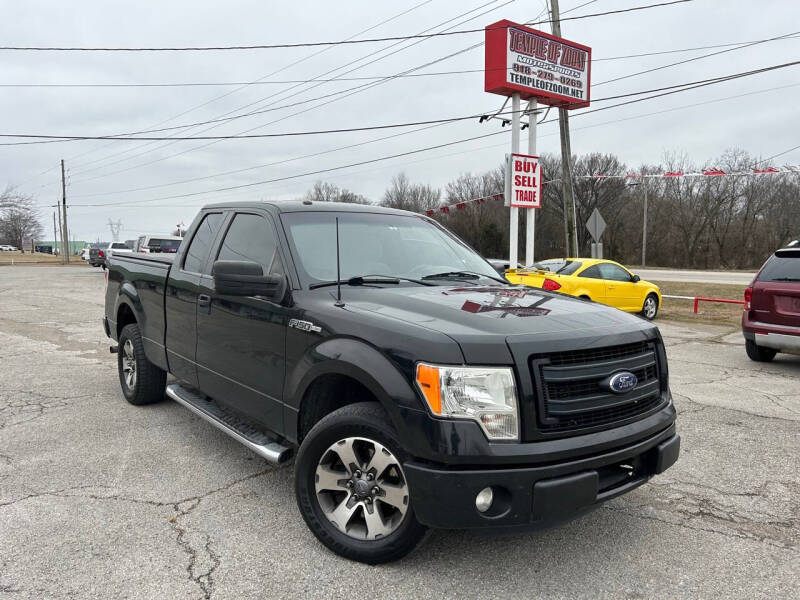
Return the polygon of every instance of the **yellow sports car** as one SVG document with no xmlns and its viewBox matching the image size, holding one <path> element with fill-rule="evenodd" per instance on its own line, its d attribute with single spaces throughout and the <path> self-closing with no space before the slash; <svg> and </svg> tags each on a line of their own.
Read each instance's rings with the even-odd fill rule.
<svg viewBox="0 0 800 600">
<path fill-rule="evenodd" d="M 546 260 L 536 263 L 529 268 L 508 270 L 505 275 L 510 282 L 567 294 L 609 305 L 627 312 L 638 313 L 650 320 L 654 319 L 661 305 L 661 294 L 657 285 L 643 280 L 618 263 L 608 260 L 600 259 L 567 258 Z"/>
</svg>

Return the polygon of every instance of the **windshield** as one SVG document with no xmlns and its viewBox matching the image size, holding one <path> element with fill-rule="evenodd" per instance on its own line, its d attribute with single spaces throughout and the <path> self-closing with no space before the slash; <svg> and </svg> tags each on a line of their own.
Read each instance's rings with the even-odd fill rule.
<svg viewBox="0 0 800 600">
<path fill-rule="evenodd" d="M 536 263 L 534 266 L 543 270 L 564 275 L 570 275 L 579 269 L 582 263 L 579 261 L 573 261 L 561 259 L 554 259 L 550 260 L 547 260 Z"/>
<path fill-rule="evenodd" d="M 308 283 L 332 281 L 337 279 L 335 218 L 339 218 L 339 237 L 341 272 L 342 280 L 365 275 L 385 275 L 415 279 L 437 274 L 459 272 L 471 272 L 490 279 L 497 279 L 497 273 L 486 261 L 471 249 L 443 230 L 422 217 L 387 214 L 334 212 L 301 212 L 297 213 L 285 213 L 281 216 L 301 277 Z"/>
</svg>

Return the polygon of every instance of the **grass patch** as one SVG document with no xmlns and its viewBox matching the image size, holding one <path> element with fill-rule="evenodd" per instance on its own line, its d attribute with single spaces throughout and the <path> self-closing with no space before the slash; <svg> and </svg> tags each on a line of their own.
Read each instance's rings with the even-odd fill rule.
<svg viewBox="0 0 800 600">
<path fill-rule="evenodd" d="M 0 253 L 0 265 L 23 264 L 61 264 L 61 257 L 45 253 L 35 253 L 27 252 L 23 254 L 19 251 L 5 251 Z M 78 256 L 70 256 L 70 265 L 76 264 L 83 265 L 87 264 Z"/>
<path fill-rule="evenodd" d="M 740 325 L 743 306 L 735 304 L 717 304 L 705 302 L 699 302 L 698 314 L 693 313 L 693 300 L 663 298 L 659 318 L 695 322 L 701 322 L 724 325 Z M 737 300 L 742 300 L 746 286 L 735 284 L 703 283 L 663 281 L 654 281 L 660 288 L 662 294 L 685 296 L 719 298 Z"/>
</svg>

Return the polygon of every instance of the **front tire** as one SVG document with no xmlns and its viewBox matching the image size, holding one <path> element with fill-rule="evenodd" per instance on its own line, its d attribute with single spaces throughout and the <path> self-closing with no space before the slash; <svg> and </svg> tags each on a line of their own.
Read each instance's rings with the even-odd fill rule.
<svg viewBox="0 0 800 600">
<path fill-rule="evenodd" d="M 643 304 L 642 310 L 640 314 L 648 320 L 654 320 L 658 312 L 658 305 L 659 307 L 658 297 L 656 294 L 650 293 L 646 298 Z"/>
<path fill-rule="evenodd" d="M 118 369 L 121 387 L 126 400 L 133 405 L 148 405 L 163 400 L 166 382 L 166 372 L 150 362 L 145 356 L 141 333 L 137 324 L 133 323 L 125 326 L 120 333 L 118 352 Z"/>
<path fill-rule="evenodd" d="M 773 360 L 777 353 L 777 350 L 756 345 L 754 341 L 746 340 L 746 353 L 751 360 L 758 362 L 769 362 Z"/>
<path fill-rule="evenodd" d="M 414 514 L 411 495 L 402 467 L 407 457 L 385 412 L 376 402 L 365 402 L 346 406 L 328 415 L 314 426 L 302 442 L 295 464 L 295 489 L 298 506 L 307 525 L 318 539 L 332 551 L 346 558 L 369 564 L 378 564 L 397 560 L 410 553 L 425 536 L 426 528 L 418 522 Z"/>
</svg>

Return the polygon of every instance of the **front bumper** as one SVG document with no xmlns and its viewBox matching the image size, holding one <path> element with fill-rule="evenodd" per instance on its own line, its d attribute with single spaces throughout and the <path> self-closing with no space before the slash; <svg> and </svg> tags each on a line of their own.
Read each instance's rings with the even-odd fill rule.
<svg viewBox="0 0 800 600">
<path fill-rule="evenodd" d="M 644 483 L 652 476 L 663 472 L 677 461 L 681 441 L 673 425 L 659 433 L 631 445 L 601 454 L 537 467 L 478 469 L 440 468 L 412 461 L 404 465 L 405 474 L 413 494 L 415 515 L 421 523 L 433 528 L 512 528 L 528 526 L 543 526 L 579 515 L 602 502 L 626 493 Z M 493 487 L 494 503 L 485 513 L 480 513 L 475 506 L 475 497 L 484 487 Z"/>
</svg>

